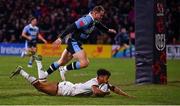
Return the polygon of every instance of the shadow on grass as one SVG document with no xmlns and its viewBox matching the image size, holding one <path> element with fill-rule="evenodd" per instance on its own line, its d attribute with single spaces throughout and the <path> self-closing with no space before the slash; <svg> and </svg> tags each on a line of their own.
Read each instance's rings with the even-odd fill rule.
<svg viewBox="0 0 180 106">
<path fill-rule="evenodd" d="M 168 85 L 166 86 L 169 86 L 180 87 L 180 81 L 178 80 L 174 80 L 176 81 L 168 81 Z"/>
<path fill-rule="evenodd" d="M 66 97 L 64 98 L 68 97 L 69 99 L 69 97 L 74 98 L 81 98 L 79 99 L 84 98 L 103 98 L 105 97 L 101 97 L 87 96 L 53 96 L 41 93 L 20 93 L 16 94 L 7 94 L 3 95 L 3 94 L 0 95 L 0 99 L 7 99 L 20 97 L 27 96 L 25 97 L 31 96 L 29 97 L 34 96 L 38 96 L 43 97 L 41 96 L 47 97 L 45 96 L 50 97 Z M 107 95 L 106 98 L 110 98 L 113 96 L 111 95 Z"/>
<path fill-rule="evenodd" d="M 45 94 L 37 93 L 20 93 L 16 94 L 7 94 L 3 95 L 3 94 L 0 95 L 0 99 L 14 98 L 18 97 L 27 96 L 47 96 Z"/>
<path fill-rule="evenodd" d="M 130 86 L 137 85 L 139 84 L 133 83 L 127 83 L 125 84 L 117 84 L 117 86 Z M 170 84 L 180 84 L 180 81 L 179 80 L 175 80 L 173 81 L 169 81 L 167 82 L 167 86 Z M 151 84 L 147 83 L 149 84 L 141 84 L 144 85 L 161 85 L 161 84 Z M 162 84 L 162 86 L 163 85 L 165 84 Z M 179 87 L 179 86 L 178 85 L 178 87 Z"/>
</svg>

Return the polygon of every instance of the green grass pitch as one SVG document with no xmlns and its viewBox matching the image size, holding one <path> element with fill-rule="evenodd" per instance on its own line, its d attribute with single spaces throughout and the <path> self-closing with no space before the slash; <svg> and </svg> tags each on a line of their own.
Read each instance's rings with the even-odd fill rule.
<svg viewBox="0 0 180 106">
<path fill-rule="evenodd" d="M 148 105 L 157 104 L 180 104 L 180 60 L 168 60 L 167 68 L 168 76 L 168 85 L 155 85 L 151 84 L 145 85 L 134 85 L 135 77 L 135 63 L 134 59 L 90 59 L 90 65 L 85 69 L 80 70 L 76 71 L 72 71 L 67 73 L 67 80 L 68 80 L 74 83 L 79 82 L 83 82 L 91 78 L 96 76 L 96 70 L 99 68 L 105 68 L 111 70 L 112 75 L 110 79 L 110 82 L 115 85 L 120 87 L 131 95 L 133 95 L 137 98 L 131 99 L 117 95 L 112 93 L 108 96 L 102 98 L 92 97 L 67 97 L 53 96 L 49 96 L 38 91 L 33 87 L 24 79 L 20 76 L 18 76 L 13 79 L 9 79 L 9 75 L 14 68 L 18 65 L 23 66 L 26 71 L 32 75 L 37 76 L 37 71 L 35 63 L 33 68 L 27 68 L 27 64 L 28 58 L 12 57 L 4 56 L 0 56 L 0 105 L 4 104 L 5 105 L 10 105 L 14 104 L 17 105 L 21 104 L 22 105 L 111 105 L 134 104 L 150 104 Z M 47 69 L 50 64 L 58 58 L 51 58 L 45 57 L 43 60 L 44 69 Z M 48 79 L 50 81 L 56 82 L 60 80 L 59 71 L 55 71 Z"/>
</svg>

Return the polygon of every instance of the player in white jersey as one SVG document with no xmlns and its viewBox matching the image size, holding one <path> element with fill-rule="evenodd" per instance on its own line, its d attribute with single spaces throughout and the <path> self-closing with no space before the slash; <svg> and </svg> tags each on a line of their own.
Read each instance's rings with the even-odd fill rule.
<svg viewBox="0 0 180 106">
<path fill-rule="evenodd" d="M 66 81 L 55 83 L 49 83 L 48 81 L 44 81 L 37 79 L 34 77 L 30 75 L 20 66 L 18 66 L 15 71 L 14 71 L 10 77 L 11 78 L 16 75 L 20 74 L 22 76 L 28 81 L 39 91 L 45 93 L 49 95 L 66 96 L 100 96 L 102 97 L 106 95 L 110 94 L 110 92 L 103 92 L 99 87 L 99 85 L 103 83 L 107 83 L 109 85 L 109 89 L 113 92 L 119 95 L 127 96 L 128 97 L 133 97 L 131 96 L 124 92 L 119 88 L 110 84 L 109 83 L 108 81 L 111 74 L 110 72 L 104 69 L 99 69 L 97 72 L 97 77 L 90 79 L 90 80 L 83 83 L 78 83 L 74 84 L 68 81 Z M 39 71 L 43 71 L 39 68 L 38 67 L 38 74 L 40 78 L 40 73 Z M 40 64 L 37 62 L 36 60 L 37 64 Z"/>
</svg>

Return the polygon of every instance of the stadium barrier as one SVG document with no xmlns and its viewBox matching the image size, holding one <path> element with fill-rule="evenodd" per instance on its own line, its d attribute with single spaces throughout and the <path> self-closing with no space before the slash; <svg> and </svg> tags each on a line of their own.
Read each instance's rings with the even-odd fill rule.
<svg viewBox="0 0 180 106">
<path fill-rule="evenodd" d="M 110 57 L 117 58 L 121 58 L 133 56 L 135 55 L 135 48 L 136 47 L 132 46 L 126 49 L 123 47 L 118 46 L 120 45 L 83 45 L 83 49 L 84 48 L 86 52 L 88 57 L 93 58 L 112 58 Z M 0 54 L 1 56 L 8 55 L 16 56 L 20 56 L 25 47 L 25 45 L 21 43 L 0 43 Z M 60 56 L 65 48 L 66 48 L 66 45 L 62 45 L 57 47 L 50 44 L 37 44 L 38 54 L 40 54 L 43 56 Z M 167 58 L 170 59 L 174 58 L 175 59 L 180 59 L 180 45 L 167 45 L 166 51 L 167 55 Z"/>
<path fill-rule="evenodd" d="M 168 60 L 169 59 L 174 59 L 172 58 L 176 59 L 180 59 L 180 45 L 167 45 L 166 48 L 166 52 Z"/>
<path fill-rule="evenodd" d="M 112 57 L 115 58 L 119 58 L 130 57 L 134 57 L 135 55 L 135 49 L 134 45 L 129 46 L 128 48 L 122 47 L 121 47 L 118 45 L 112 45 Z"/>
<path fill-rule="evenodd" d="M 83 47 L 86 52 L 88 57 L 93 58 L 111 58 L 111 47 L 113 46 L 109 45 L 83 45 Z M 43 56 L 60 56 L 65 48 L 66 48 L 66 45 L 56 46 L 49 44 L 38 44 L 37 46 L 38 54 L 42 55 Z"/>
<path fill-rule="evenodd" d="M 120 58 L 134 56 L 135 49 L 134 46 L 132 46 L 128 48 L 121 47 L 118 45 L 83 45 L 83 47 L 89 58 L 112 58 L 110 57 L 116 58 Z M 54 46 L 50 44 L 38 44 L 37 49 L 38 50 L 38 54 L 42 55 L 43 56 L 60 56 L 65 48 L 66 48 L 66 45 L 56 46 Z"/>
<path fill-rule="evenodd" d="M 16 56 L 21 55 L 21 54 L 25 47 L 25 45 L 20 43 L 0 43 L 0 55 L 4 56 L 5 55 L 9 55 Z"/>
</svg>

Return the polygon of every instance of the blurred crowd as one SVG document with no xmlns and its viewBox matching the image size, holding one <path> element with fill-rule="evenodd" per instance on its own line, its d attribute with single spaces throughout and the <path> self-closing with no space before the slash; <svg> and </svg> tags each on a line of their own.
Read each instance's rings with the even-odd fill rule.
<svg viewBox="0 0 180 106">
<path fill-rule="evenodd" d="M 89 13 L 95 5 L 101 5 L 105 8 L 106 12 L 105 16 L 102 21 L 107 27 L 116 29 L 118 33 L 115 35 L 111 35 L 103 33 L 97 30 L 93 32 L 88 42 L 86 43 L 93 44 L 120 44 L 129 42 L 130 37 L 131 39 L 131 43 L 134 44 L 135 36 L 134 26 L 135 22 L 134 0 L 106 0 L 106 3 L 102 0 L 0 0 L 0 42 L 22 42 L 25 40 L 21 38 L 21 34 L 23 27 L 29 23 L 29 18 L 33 16 L 38 18 L 38 25 L 40 29 L 40 33 L 47 39 L 49 43 L 53 42 L 57 37 L 57 35 L 63 31 L 66 27 L 82 16 Z M 177 25 L 176 21 L 180 21 L 176 18 L 180 8 L 177 3 L 171 1 L 179 1 L 177 0 L 166 0 L 170 2 L 167 11 L 168 16 L 167 20 L 168 31 L 168 35 L 171 40 L 169 40 L 169 43 L 173 42 L 174 37 L 176 41 L 179 39 L 179 35 L 178 28 L 179 24 Z"/>
<path fill-rule="evenodd" d="M 166 10 L 166 14 L 167 16 L 166 18 L 167 22 L 166 20 L 167 35 L 167 43 L 174 44 L 180 44 L 180 0 L 166 0 L 167 3 L 166 4 L 167 9 Z"/>
</svg>

